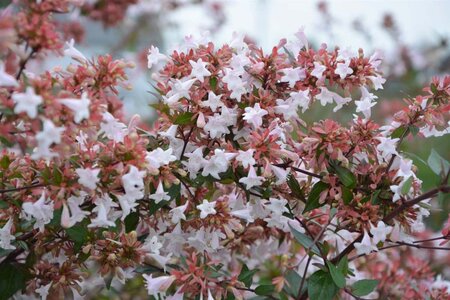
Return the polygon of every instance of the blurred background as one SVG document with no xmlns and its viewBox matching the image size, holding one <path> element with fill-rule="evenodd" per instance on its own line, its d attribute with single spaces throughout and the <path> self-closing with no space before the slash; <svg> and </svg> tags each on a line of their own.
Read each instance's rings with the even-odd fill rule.
<svg viewBox="0 0 450 300">
<path fill-rule="evenodd" d="M 374 116 L 381 123 L 389 122 L 389 117 L 404 106 L 403 99 L 420 93 L 423 85 L 429 82 L 433 76 L 450 74 L 450 48 L 448 44 L 450 36 L 450 1 L 442 0 L 421 1 L 417 0 L 330 0 L 324 1 L 272 0 L 87 0 L 84 5 L 91 6 L 89 16 L 78 10 L 60 21 L 69 25 L 67 29 L 76 40 L 76 47 L 89 57 L 99 54 L 110 53 L 116 58 L 123 57 L 136 62 L 137 67 L 129 73 L 133 91 L 122 91 L 126 115 L 129 117 L 138 112 L 149 124 L 155 119 L 155 111 L 147 105 L 157 100 L 151 94 L 151 70 L 147 69 L 146 55 L 151 44 L 158 47 L 162 53 L 168 54 L 188 36 L 202 37 L 207 30 L 212 41 L 221 44 L 230 40 L 234 31 L 245 34 L 249 40 L 268 50 L 282 38 L 292 39 L 299 28 L 304 27 L 309 41 L 315 48 L 325 41 L 331 47 L 350 48 L 355 51 L 361 47 L 370 56 L 376 49 L 384 55 L 383 69 L 387 82 L 382 90 L 375 93 L 379 97 Z M 436 185 L 438 178 L 427 165 L 426 161 L 433 148 L 446 159 L 450 159 L 450 136 L 438 139 L 415 139 L 404 142 L 403 149 L 419 168 L 419 178 L 424 179 L 424 190 Z M 331 108 L 315 107 L 302 118 L 310 122 L 330 117 L 344 124 L 353 118 L 354 106 L 350 105 L 337 113 L 333 113 Z M 428 225 L 435 229 L 448 216 L 449 202 L 442 197 L 435 204 L 435 212 Z M 61 59 L 47 59 L 48 64 L 61 65 Z M 83 33 L 77 32 L 77 23 L 88 29 Z M 96 7 L 102 8 L 96 15 Z M 70 63 L 69 59 L 64 59 L 64 63 Z"/>
</svg>

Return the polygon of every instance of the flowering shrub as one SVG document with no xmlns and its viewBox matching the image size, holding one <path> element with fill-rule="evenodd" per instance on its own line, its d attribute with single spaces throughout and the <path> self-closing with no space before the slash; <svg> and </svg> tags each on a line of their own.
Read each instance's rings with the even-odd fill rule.
<svg viewBox="0 0 450 300">
<path fill-rule="evenodd" d="M 181 49 L 166 57 L 155 46 L 149 50 L 148 65 L 155 73 L 158 118 L 152 126 L 145 125 L 136 115 L 125 125 L 119 98 L 119 87 L 129 87 L 125 71 L 134 64 L 106 55 L 87 60 L 71 43 L 64 44 L 53 26 L 51 13 L 61 1 L 29 2 L 29 8 L 1 23 L 0 108 L 0 227 L 0 298 L 28 296 L 46 298 L 87 298 L 100 289 L 124 289 L 135 279 L 153 297 L 165 296 L 169 299 L 243 299 L 258 295 L 273 299 L 395 298 L 414 299 L 450 299 L 450 284 L 431 268 L 449 259 L 432 253 L 448 249 L 450 219 L 437 238 L 425 229 L 423 219 L 430 214 L 430 199 L 449 193 L 449 163 L 433 151 L 427 163 L 442 178 L 434 189 L 423 191 L 412 160 L 398 147 L 408 137 L 442 136 L 449 132 L 450 76 L 435 78 L 419 97 L 405 99 L 406 105 L 384 127 L 371 119 L 371 108 L 376 105 L 377 96 L 370 91 L 382 89 L 385 81 L 379 70 L 381 59 L 377 53 L 367 57 L 363 51 L 328 50 L 325 44 L 312 50 L 302 30 L 289 42 L 283 40 L 268 53 L 236 35 L 231 42 L 219 48 L 209 41 L 189 38 Z M 307 125 L 302 118 L 313 105 L 333 105 L 334 113 L 345 106 L 354 107 L 356 114 L 348 125 L 327 118 Z M 75 59 L 69 66 L 35 74 L 26 70 L 27 61 L 48 51 L 57 51 Z M 429 257 L 417 255 L 418 251 L 429 253 Z"/>
</svg>

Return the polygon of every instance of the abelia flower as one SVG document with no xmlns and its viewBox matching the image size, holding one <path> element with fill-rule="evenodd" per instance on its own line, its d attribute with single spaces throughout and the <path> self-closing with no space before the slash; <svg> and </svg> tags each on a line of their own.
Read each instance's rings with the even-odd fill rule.
<svg viewBox="0 0 450 300">
<path fill-rule="evenodd" d="M 256 103 L 254 107 L 253 108 L 249 107 L 245 108 L 245 112 L 243 115 L 243 119 L 247 121 L 248 123 L 252 124 L 254 128 L 257 128 L 261 126 L 263 122 L 263 117 L 268 114 L 268 112 L 260 107 L 259 103 Z"/>
<path fill-rule="evenodd" d="M 146 282 L 145 283 L 148 294 L 158 298 L 158 294 L 166 292 L 167 290 L 172 284 L 175 279 L 175 276 L 165 276 L 153 277 L 153 274 L 147 275 L 148 274 L 143 274 L 143 276 Z"/>
<path fill-rule="evenodd" d="M 18 87 L 19 85 L 19 84 L 15 77 L 9 74 L 5 71 L 5 66 L 3 61 L 0 61 L 0 86 L 11 87 Z"/>
<path fill-rule="evenodd" d="M 288 82 L 290 87 L 292 88 L 295 86 L 296 82 L 305 79 L 306 75 L 306 70 L 300 67 L 295 67 L 297 68 L 287 68 L 280 70 L 285 74 L 281 77 L 281 81 L 284 82 Z"/>
<path fill-rule="evenodd" d="M 14 112 L 17 114 L 24 112 L 31 118 L 36 118 L 38 106 L 43 103 L 43 99 L 40 95 L 36 95 L 33 87 L 27 87 L 25 93 L 16 93 L 12 95 L 12 98 L 15 103 Z"/>
<path fill-rule="evenodd" d="M 28 202 L 23 203 L 22 209 L 25 216 L 29 221 L 32 217 L 35 221 L 34 228 L 39 228 L 39 231 L 44 232 L 44 226 L 52 221 L 54 209 L 53 202 L 48 199 L 45 195 L 45 192 L 42 192 L 41 196 L 37 201 L 32 203 Z"/>
<path fill-rule="evenodd" d="M 376 246 L 379 242 L 384 242 L 389 234 L 393 231 L 391 226 L 386 226 L 386 225 L 383 221 L 379 221 L 376 227 L 371 224 L 371 227 L 370 232 L 372 235 L 373 242 Z"/>
<path fill-rule="evenodd" d="M 344 79 L 349 75 L 353 74 L 353 69 L 349 67 L 350 61 L 346 61 L 348 62 L 338 63 L 336 67 L 335 73 L 337 76 L 338 74 L 341 79 Z"/>
<path fill-rule="evenodd" d="M 156 192 L 150 195 L 149 198 L 155 201 L 156 205 L 157 204 L 162 201 L 165 201 L 170 200 L 170 197 L 167 192 L 164 191 L 163 186 L 161 181 L 160 181 L 156 190 Z"/>
<path fill-rule="evenodd" d="M 135 199 L 142 198 L 144 195 L 143 191 L 144 187 L 144 180 L 143 180 L 146 175 L 146 171 L 139 171 L 135 166 L 131 165 L 129 169 L 128 173 L 122 176 L 122 182 L 126 195 Z"/>
<path fill-rule="evenodd" d="M 66 49 L 64 49 L 64 55 L 83 62 L 87 61 L 86 57 L 77 49 L 75 47 L 75 40 L 72 38 L 70 41 L 65 43 Z"/>
<path fill-rule="evenodd" d="M 3 226 L 0 230 L 0 248 L 7 250 L 13 250 L 17 248 L 11 244 L 11 241 L 13 241 L 16 239 L 14 235 L 11 234 L 12 227 L 13 223 L 12 219 L 10 218 Z"/>
<path fill-rule="evenodd" d="M 251 149 L 249 149 L 246 151 L 239 150 L 239 154 L 236 156 L 236 160 L 240 162 L 244 168 L 248 168 L 250 166 L 254 166 L 256 162 L 256 161 L 253 157 L 255 150 Z"/>
<path fill-rule="evenodd" d="M 81 99 L 74 99 L 70 98 L 60 99 L 61 103 L 66 106 L 73 111 L 74 115 L 74 119 L 75 123 L 79 123 L 83 120 L 89 118 L 90 113 L 89 106 L 91 102 L 89 98 L 87 97 L 87 93 L 85 92 L 81 95 Z"/>
<path fill-rule="evenodd" d="M 200 218 L 204 219 L 205 218 L 209 215 L 214 215 L 218 212 L 213 208 L 215 207 L 216 203 L 215 201 L 211 202 L 207 201 L 209 200 L 204 199 L 202 203 L 203 204 L 197 205 L 197 209 L 201 210 L 200 211 Z"/>
<path fill-rule="evenodd" d="M 257 176 L 256 171 L 253 166 L 250 166 L 248 174 L 246 177 L 242 177 L 239 181 L 239 182 L 244 184 L 248 190 L 255 186 L 260 186 L 264 180 L 264 177 L 260 176 Z"/>
<path fill-rule="evenodd" d="M 356 242 L 355 244 L 355 248 L 357 252 L 358 255 L 364 254 L 367 255 L 371 253 L 373 251 L 378 251 L 378 248 L 376 247 L 376 243 L 374 243 L 371 239 L 367 232 L 368 231 L 364 231 L 363 240 L 362 238 L 361 242 Z"/>
<path fill-rule="evenodd" d="M 100 180 L 100 178 L 98 178 L 98 176 L 101 170 L 99 169 L 95 169 L 87 168 L 85 169 L 81 168 L 77 168 L 75 171 L 79 177 L 78 179 L 78 183 L 87 188 L 91 190 L 92 190 L 96 189 L 97 185 L 97 184 Z"/>
<path fill-rule="evenodd" d="M 205 62 L 200 59 L 199 58 L 196 62 L 194 61 L 189 61 L 190 64 L 192 68 L 191 75 L 190 73 L 191 77 L 195 78 L 201 82 L 203 83 L 204 82 L 204 78 L 209 76 L 212 74 L 211 73 L 206 67 L 208 63 Z"/>
<path fill-rule="evenodd" d="M 154 46 L 151 46 L 148 52 L 147 60 L 148 62 L 147 66 L 150 70 L 154 65 L 157 65 L 158 63 L 167 59 L 166 56 L 160 53 L 158 48 Z"/>
</svg>

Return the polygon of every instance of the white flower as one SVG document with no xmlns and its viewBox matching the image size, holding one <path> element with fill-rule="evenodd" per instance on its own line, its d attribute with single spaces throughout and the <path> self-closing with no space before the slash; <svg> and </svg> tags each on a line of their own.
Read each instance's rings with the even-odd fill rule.
<svg viewBox="0 0 450 300">
<path fill-rule="evenodd" d="M 257 176 L 256 172 L 253 166 L 250 166 L 249 172 L 247 176 L 248 177 L 243 177 L 238 181 L 241 183 L 245 184 L 245 185 L 248 190 L 255 186 L 260 186 L 264 180 L 264 177 L 260 176 Z"/>
<path fill-rule="evenodd" d="M 167 149 L 168 150 L 163 150 L 162 148 L 158 148 L 148 153 L 147 152 L 146 159 L 149 164 L 151 168 L 159 169 L 160 167 L 168 164 L 174 161 L 178 158 L 176 156 L 172 155 L 173 151 L 172 147 Z"/>
<path fill-rule="evenodd" d="M 88 119 L 90 115 L 90 113 L 89 106 L 91 102 L 87 97 L 87 92 L 83 92 L 82 96 L 81 94 L 81 99 L 74 99 L 70 98 L 64 99 L 60 99 L 61 103 L 66 106 L 73 111 L 74 115 L 74 120 L 76 123 L 80 123 L 83 119 Z"/>
<path fill-rule="evenodd" d="M 336 93 L 333 93 L 333 98 L 337 105 L 336 106 L 333 110 L 333 112 L 336 112 L 342 108 L 343 106 L 352 101 L 353 100 L 349 97 L 345 97 L 345 98 L 341 96 Z"/>
<path fill-rule="evenodd" d="M 290 93 L 290 99 L 292 99 L 292 102 L 295 108 L 300 107 L 302 108 L 302 113 L 303 113 L 309 108 L 310 98 L 309 93 L 309 89 L 306 90 L 297 92 L 294 92 Z M 297 109 L 293 109 L 291 106 L 290 109 L 295 111 Z"/>
<path fill-rule="evenodd" d="M 400 158 L 400 165 L 398 170 L 396 174 L 396 177 L 403 177 L 404 179 L 405 180 L 412 176 L 414 176 L 414 172 L 412 170 L 412 160 Z"/>
<path fill-rule="evenodd" d="M 398 155 L 398 153 L 396 149 L 396 144 L 399 140 L 399 138 L 395 138 L 393 139 L 386 137 L 377 137 L 377 138 L 380 142 L 381 143 L 377 145 L 377 149 L 380 153 L 380 154 L 384 159 L 388 159 L 392 155 Z"/>
<path fill-rule="evenodd" d="M 150 236 L 148 237 L 147 238 L 143 246 L 143 248 L 152 253 L 155 254 L 159 255 L 160 253 L 160 249 L 161 249 L 163 245 L 158 241 L 158 237 L 155 235 L 151 237 Z"/>
<path fill-rule="evenodd" d="M 49 294 L 49 289 L 50 289 L 53 282 L 51 280 L 51 282 L 44 286 L 41 286 L 34 291 L 39 294 L 41 298 L 41 300 L 46 300 Z"/>
<path fill-rule="evenodd" d="M 91 224 L 88 225 L 89 228 L 96 227 L 115 227 L 115 223 L 112 221 L 108 219 L 108 215 L 109 209 L 106 208 L 104 201 L 99 201 L 96 203 L 96 207 L 95 209 L 97 213 L 97 217 L 93 219 L 91 219 Z"/>
<path fill-rule="evenodd" d="M 333 103 L 333 99 L 334 93 L 329 91 L 326 87 L 320 87 L 320 91 L 321 91 L 316 97 L 320 102 L 323 107 L 329 103 Z"/>
<path fill-rule="evenodd" d="M 230 60 L 230 66 L 236 74 L 243 75 L 245 74 L 245 67 L 251 63 L 250 59 L 244 54 L 233 54 L 232 58 Z"/>
<path fill-rule="evenodd" d="M 213 112 L 217 110 L 217 108 L 223 106 L 224 104 L 221 100 L 222 95 L 216 95 L 214 92 L 210 91 L 209 90 L 208 96 L 208 100 L 204 101 L 203 101 L 199 104 L 203 107 L 209 107 Z"/>
<path fill-rule="evenodd" d="M 349 75 L 353 73 L 353 69 L 349 67 L 349 65 L 350 61 L 349 61 L 342 63 L 338 63 L 334 72 L 335 74 L 340 76 L 341 79 L 343 79 L 347 77 L 347 75 Z"/>
<path fill-rule="evenodd" d="M 253 108 L 251 107 L 247 107 L 245 108 L 245 112 L 243 115 L 243 119 L 247 121 L 248 123 L 253 125 L 254 128 L 257 128 L 261 126 L 263 122 L 263 117 L 268 114 L 268 112 L 260 107 L 259 103 L 256 103 Z"/>
<path fill-rule="evenodd" d="M 389 226 L 386 226 L 386 225 L 383 221 L 379 221 L 376 228 L 373 224 L 369 224 L 371 225 L 370 233 L 372 234 L 373 244 L 377 245 L 380 241 L 383 242 L 386 240 L 388 234 L 389 235 L 392 231 L 393 227 Z"/>
<path fill-rule="evenodd" d="M 22 208 L 26 218 L 29 220 L 32 216 L 36 221 L 34 228 L 38 228 L 42 233 L 44 230 L 44 225 L 49 224 L 53 217 L 53 213 L 54 209 L 52 200 L 48 201 L 45 196 L 45 192 L 42 192 L 41 196 L 38 201 L 34 202 L 27 202 L 23 203 Z"/>
<path fill-rule="evenodd" d="M 372 81 L 375 90 L 382 89 L 383 89 L 383 85 L 386 81 L 387 80 L 378 75 L 376 76 L 370 76 L 366 77 L 368 78 Z"/>
<path fill-rule="evenodd" d="M 163 186 L 161 180 L 158 185 L 157 189 L 155 193 L 150 195 L 149 198 L 155 201 L 156 204 L 160 203 L 162 201 L 166 201 L 170 200 L 170 197 L 167 192 L 164 191 Z"/>
<path fill-rule="evenodd" d="M 230 133 L 227 125 L 224 121 L 221 115 L 217 113 L 216 113 L 212 116 L 208 117 L 208 120 L 205 126 L 204 125 L 204 130 L 208 133 L 211 138 L 219 138 L 224 134 Z"/>
<path fill-rule="evenodd" d="M 206 176 L 210 175 L 217 179 L 220 179 L 219 173 L 221 173 L 227 171 L 229 164 L 229 160 L 233 158 L 236 155 L 233 153 L 225 153 L 225 151 L 220 149 L 215 149 L 214 155 L 208 160 L 205 161 L 204 167 L 202 172 L 202 176 Z"/>
<path fill-rule="evenodd" d="M 171 87 L 171 91 L 164 97 L 162 98 L 164 99 L 166 103 L 171 104 L 178 102 L 179 99 L 183 98 L 190 99 L 190 92 L 189 94 L 190 89 L 197 79 L 188 79 L 182 80 L 176 79 L 173 83 Z"/>
<path fill-rule="evenodd" d="M 127 126 L 124 124 L 118 121 L 113 115 L 108 112 L 104 112 L 102 116 L 104 118 L 103 119 L 100 125 L 100 133 L 104 132 L 107 138 L 114 140 L 116 142 L 123 142 L 124 138 L 128 133 Z"/>
<path fill-rule="evenodd" d="M 247 203 L 245 208 L 243 209 L 234 210 L 230 213 L 231 215 L 244 220 L 248 223 L 247 224 L 254 222 L 254 219 L 252 215 L 252 207 Z"/>
<path fill-rule="evenodd" d="M 98 174 L 100 173 L 100 169 L 92 169 L 88 168 L 84 169 L 80 168 L 78 168 L 75 170 L 78 176 L 79 176 L 78 183 L 91 190 L 92 190 L 96 189 L 96 185 L 99 181 Z"/>
<path fill-rule="evenodd" d="M 86 62 L 87 60 L 85 56 L 78 50 L 74 47 L 75 42 L 73 38 L 70 41 L 65 43 L 66 48 L 67 47 L 64 51 L 64 55 L 66 56 L 70 56 L 72 58 L 77 60 Z"/>
<path fill-rule="evenodd" d="M 375 70 L 377 70 L 382 61 L 383 57 L 382 58 L 382 53 L 379 51 L 375 51 L 373 55 L 369 58 L 369 62 Z"/>
<path fill-rule="evenodd" d="M 11 245 L 11 241 L 15 240 L 15 236 L 11 234 L 12 224 L 13 226 L 12 220 L 13 219 L 9 218 L 5 225 L 0 229 L 0 248 L 7 250 L 12 250 L 17 248 L 15 246 Z"/>
<path fill-rule="evenodd" d="M 273 214 L 281 215 L 285 212 L 289 212 L 290 211 L 286 208 L 287 202 L 287 200 L 282 198 L 280 199 L 274 198 L 270 198 L 269 200 L 269 204 L 266 204 L 266 206 L 272 213 Z"/>
<path fill-rule="evenodd" d="M 131 165 L 129 170 L 128 173 L 122 176 L 122 183 L 125 190 L 125 193 L 129 196 L 134 198 L 135 199 L 142 198 L 144 194 L 143 195 L 144 183 L 143 179 L 146 175 L 146 171 L 139 171 L 135 166 Z"/>
<path fill-rule="evenodd" d="M 358 101 L 354 101 L 357 106 L 356 112 L 362 112 L 367 120 L 368 119 L 369 119 L 371 115 L 371 109 L 375 104 L 376 106 L 376 102 L 372 102 L 372 100 L 374 100 L 378 97 L 369 92 L 365 87 L 361 87 L 361 89 L 362 95 L 360 100 Z"/>
<path fill-rule="evenodd" d="M 121 220 L 124 221 L 127 216 L 132 212 L 136 210 L 135 208 L 138 206 L 137 199 L 136 195 L 130 194 L 125 194 L 123 195 L 118 195 L 117 198 L 122 211 L 122 215 Z"/>
<path fill-rule="evenodd" d="M 288 169 L 286 169 L 272 165 L 269 166 L 277 179 L 277 180 L 275 184 L 279 185 L 285 183 L 289 172 Z"/>
<path fill-rule="evenodd" d="M 311 71 L 311 76 L 313 76 L 320 80 L 323 76 L 323 72 L 327 69 L 325 66 L 320 64 L 316 62 L 314 62 L 314 68 L 312 72 Z"/>
<path fill-rule="evenodd" d="M 148 52 L 147 58 L 148 62 L 148 68 L 151 69 L 153 65 L 155 65 L 162 61 L 166 60 L 167 58 L 165 55 L 161 54 L 160 53 L 158 48 L 153 46 L 151 46 Z"/>
<path fill-rule="evenodd" d="M 82 205 L 85 199 L 86 193 L 82 192 L 79 197 L 75 196 L 70 196 L 67 201 L 68 208 L 70 212 L 68 221 L 67 222 L 68 227 L 70 227 L 83 220 L 86 216 L 90 214 L 91 213 L 87 211 L 83 211 L 80 206 Z"/>
<path fill-rule="evenodd" d="M 37 109 L 38 105 L 42 104 L 43 100 L 41 96 L 35 94 L 34 88 L 29 86 L 26 89 L 25 93 L 14 93 L 11 97 L 15 104 L 14 111 L 17 115 L 18 114 L 25 111 L 30 118 L 36 118 L 37 114 Z"/>
<path fill-rule="evenodd" d="M 61 142 L 61 135 L 64 130 L 65 130 L 64 127 L 56 127 L 54 123 L 48 119 L 44 119 L 43 122 L 43 130 L 40 132 L 36 134 L 36 138 L 39 144 L 47 145 L 49 146 L 53 144 L 53 143 L 58 144 Z"/>
<path fill-rule="evenodd" d="M 378 250 L 375 244 L 373 243 L 372 242 L 369 235 L 368 235 L 367 231 L 364 231 L 364 235 L 362 241 L 360 242 L 356 242 L 355 244 L 355 248 L 357 252 L 358 255 L 366 254 L 367 255 L 371 253 L 372 251 L 376 251 Z"/>
<path fill-rule="evenodd" d="M 211 74 L 206 67 L 208 64 L 207 62 L 201 61 L 203 60 L 199 58 L 197 61 L 197 62 L 190 60 L 189 62 L 192 67 L 191 76 L 191 77 L 195 78 L 201 82 L 203 83 L 206 76 L 210 76 Z"/>
<path fill-rule="evenodd" d="M 338 52 L 337 60 L 344 60 L 345 62 L 349 62 L 353 56 L 354 57 L 356 55 L 354 51 L 349 47 L 345 48 L 347 49 L 339 49 Z"/>
<path fill-rule="evenodd" d="M 247 92 L 246 87 L 246 82 L 241 79 L 239 72 L 228 68 L 224 70 L 225 74 L 222 79 L 222 82 L 226 83 L 229 90 L 232 91 L 230 98 L 235 99 L 239 102 L 241 101 L 241 96 Z"/>
<path fill-rule="evenodd" d="M 171 275 L 172 276 L 162 276 L 154 278 L 153 279 L 153 274 L 148 275 L 146 274 L 141 275 L 144 277 L 145 281 L 145 285 L 147 289 L 148 294 L 158 298 L 158 294 L 166 292 L 167 290 L 171 285 L 175 279 L 175 276 Z"/>
<path fill-rule="evenodd" d="M 205 160 L 203 157 L 203 148 L 202 147 L 198 148 L 193 152 L 191 153 L 186 153 L 185 156 L 188 157 L 188 162 L 184 161 L 182 162 L 186 167 L 188 171 L 190 174 L 190 178 L 193 179 L 197 176 L 197 174 L 199 171 L 203 166 L 205 162 Z"/>
<path fill-rule="evenodd" d="M 208 202 L 208 200 L 204 199 L 202 204 L 196 206 L 196 208 L 200 210 L 200 218 L 203 219 L 207 217 L 209 215 L 214 215 L 216 214 L 216 210 L 214 208 L 216 203 L 215 201 L 211 202 Z"/>
<path fill-rule="evenodd" d="M 3 61 L 0 61 L 0 86 L 18 87 L 19 85 L 19 84 L 15 77 L 9 74 L 5 71 L 5 67 Z"/>
<path fill-rule="evenodd" d="M 281 82 L 288 82 L 290 87 L 292 88 L 295 86 L 296 82 L 302 80 L 306 78 L 306 74 L 305 69 L 298 67 L 296 68 L 286 68 L 281 70 L 284 74 L 281 78 Z"/>
<path fill-rule="evenodd" d="M 253 155 L 255 151 L 254 149 L 249 149 L 246 151 L 239 150 L 239 154 L 237 155 L 236 160 L 241 162 L 242 166 L 245 168 L 252 166 L 256 163 L 255 158 L 254 160 Z"/>
<path fill-rule="evenodd" d="M 170 210 L 170 214 L 172 215 L 171 220 L 173 224 L 177 224 L 182 220 L 186 220 L 186 216 L 184 214 L 185 210 L 186 211 L 188 204 L 188 202 L 187 201 L 184 205 L 176 207 Z"/>
</svg>

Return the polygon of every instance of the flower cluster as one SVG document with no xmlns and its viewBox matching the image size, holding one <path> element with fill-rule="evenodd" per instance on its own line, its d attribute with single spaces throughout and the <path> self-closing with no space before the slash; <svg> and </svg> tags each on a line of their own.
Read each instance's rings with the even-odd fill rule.
<svg viewBox="0 0 450 300">
<path fill-rule="evenodd" d="M 378 102 L 373 90 L 382 89 L 385 82 L 379 69 L 381 59 L 378 53 L 368 56 L 361 50 L 328 49 L 325 44 L 313 50 L 301 29 L 292 41 L 283 40 L 268 53 L 236 34 L 228 44 L 218 47 L 208 40 L 187 37 L 184 45 L 166 57 L 154 46 L 148 52 L 148 67 L 155 70 L 158 119 L 149 127 L 136 116 L 124 124 L 118 87 L 128 87 L 125 70 L 134 64 L 105 55 L 89 60 L 69 42 L 62 52 L 74 60 L 66 69 L 59 68 L 39 74 L 26 71 L 26 58 L 18 66 L 10 56 L 12 46 L 5 46 L 0 67 L 0 227 L 0 280 L 5 269 L 18 280 L 7 295 L 87 297 L 92 291 L 113 288 L 117 290 L 136 278 L 144 279 L 147 293 L 155 297 L 165 296 L 169 299 L 242 299 L 260 295 L 275 299 L 332 299 L 336 297 L 396 297 L 400 288 L 415 280 L 419 288 L 408 290 L 408 298 L 449 298 L 448 282 L 435 276 L 425 261 L 393 250 L 399 246 L 421 248 L 415 239 L 424 229 L 423 219 L 428 216 L 431 197 L 450 192 L 448 163 L 435 152 L 429 161 L 442 182 L 433 190 L 422 192 L 416 166 L 398 147 L 408 135 L 439 136 L 449 132 L 450 76 L 434 80 L 421 96 L 407 100 L 408 106 L 394 116 L 390 124 L 382 126 L 371 119 L 371 110 Z M 328 118 L 309 124 L 302 119 L 312 107 L 332 105 L 334 113 L 345 107 L 355 111 L 354 119 L 347 125 Z M 20 33 L 20 37 L 37 51 L 42 47 L 51 51 L 57 43 Z M 41 1 L 32 11 L 47 13 L 46 5 L 66 5 L 58 1 Z M 448 225 L 437 240 L 448 239 Z"/>
</svg>

